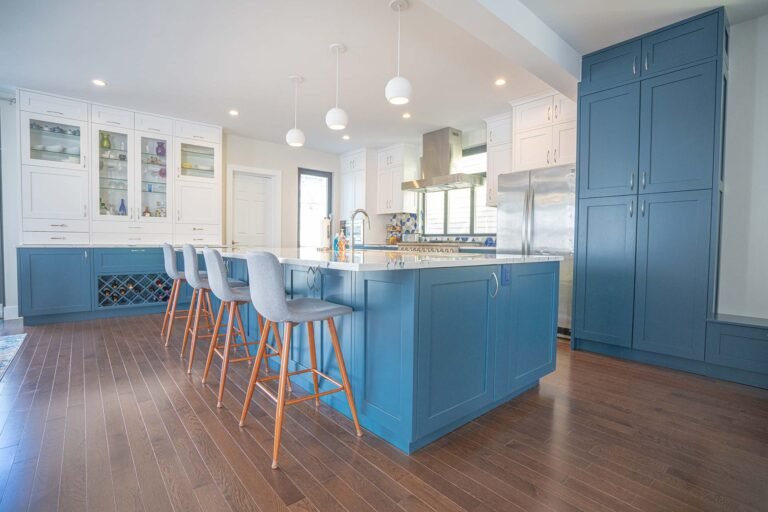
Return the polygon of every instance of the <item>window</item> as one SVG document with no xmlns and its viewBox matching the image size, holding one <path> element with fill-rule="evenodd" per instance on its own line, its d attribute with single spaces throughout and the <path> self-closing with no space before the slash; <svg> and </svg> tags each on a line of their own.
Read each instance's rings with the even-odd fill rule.
<svg viewBox="0 0 768 512">
<path fill-rule="evenodd" d="M 424 211 L 424 221 L 423 234 L 428 235 L 484 235 L 496 233 L 496 208 L 486 206 L 486 185 L 469 188 L 425 193 L 423 205 Z M 486 153 L 483 147 L 481 151 L 467 151 L 459 163 L 460 172 L 471 174 L 482 173 L 486 172 Z"/>
<path fill-rule="evenodd" d="M 304 169 L 299 169 L 299 202 L 298 247 L 320 247 L 322 242 L 322 232 L 321 227 L 322 219 L 331 215 L 332 196 L 331 198 L 332 177 L 331 173 Z"/>
</svg>

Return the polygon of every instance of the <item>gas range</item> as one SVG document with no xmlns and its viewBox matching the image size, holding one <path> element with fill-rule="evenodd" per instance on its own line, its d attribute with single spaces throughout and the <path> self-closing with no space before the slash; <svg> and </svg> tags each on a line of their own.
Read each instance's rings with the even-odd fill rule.
<svg viewBox="0 0 768 512">
<path fill-rule="evenodd" d="M 405 251 L 425 253 L 459 253 L 461 245 L 467 245 L 466 243 L 450 242 L 402 242 L 397 244 L 400 251 Z"/>
</svg>

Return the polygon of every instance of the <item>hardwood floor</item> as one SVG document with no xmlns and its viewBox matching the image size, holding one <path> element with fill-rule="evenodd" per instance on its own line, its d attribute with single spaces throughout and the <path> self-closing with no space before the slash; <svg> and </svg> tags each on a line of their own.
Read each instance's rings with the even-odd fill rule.
<svg viewBox="0 0 768 512">
<path fill-rule="evenodd" d="M 204 356 L 198 355 L 191 377 L 179 357 L 180 328 L 168 350 L 159 337 L 161 315 L 25 328 L 29 336 L 0 385 L 0 510 L 150 511 L 277 510 L 420 511 L 706 511 L 768 511 L 768 391 L 606 358 L 558 347 L 558 371 L 544 379 L 541 385 L 409 457 L 368 433 L 358 440 L 351 422 L 324 405 L 316 409 L 311 401 L 287 410 L 279 471 L 270 468 L 275 403 L 257 393 L 246 428 L 237 427 L 249 368 L 241 364 L 230 369 L 223 409 L 216 409 L 217 373 L 204 386 L 199 383 Z"/>
</svg>

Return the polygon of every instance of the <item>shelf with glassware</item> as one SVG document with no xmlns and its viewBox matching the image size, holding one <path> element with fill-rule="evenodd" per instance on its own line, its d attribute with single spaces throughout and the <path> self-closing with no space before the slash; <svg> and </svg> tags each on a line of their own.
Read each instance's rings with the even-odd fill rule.
<svg viewBox="0 0 768 512">
<path fill-rule="evenodd" d="M 52 167 L 69 170 L 87 170 L 87 164 L 87 123 L 79 120 L 73 120 L 42 114 L 21 112 L 21 133 L 22 165 L 30 165 Z"/>
</svg>

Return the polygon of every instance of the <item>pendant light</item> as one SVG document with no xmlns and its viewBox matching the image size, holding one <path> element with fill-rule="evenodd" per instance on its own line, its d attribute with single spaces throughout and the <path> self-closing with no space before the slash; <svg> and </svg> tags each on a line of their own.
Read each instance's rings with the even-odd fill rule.
<svg viewBox="0 0 768 512">
<path fill-rule="evenodd" d="M 397 75 L 388 82 L 385 88 L 385 96 L 390 103 L 396 105 L 402 105 L 408 103 L 412 92 L 412 87 L 409 81 L 404 77 L 400 76 L 400 55 L 401 25 L 400 18 L 402 9 L 407 9 L 409 4 L 407 0 L 391 0 L 389 4 L 392 9 L 397 11 L 398 17 L 397 63 Z"/>
<path fill-rule="evenodd" d="M 339 66 L 340 54 L 346 51 L 345 45 L 339 43 L 330 44 L 330 51 L 336 55 L 336 97 L 335 107 L 330 109 L 327 113 L 325 118 L 327 126 L 332 130 L 343 130 L 346 126 L 348 122 L 348 117 L 345 111 L 339 107 Z"/>
<path fill-rule="evenodd" d="M 295 88 L 294 99 L 294 127 L 287 132 L 285 138 L 288 145 L 294 147 L 302 147 L 305 142 L 305 135 L 297 126 L 297 116 L 298 94 L 298 85 L 303 82 L 303 77 L 296 75 L 292 75 L 288 78 L 294 83 Z"/>
</svg>

